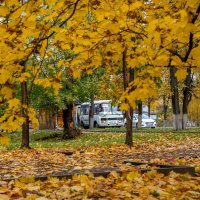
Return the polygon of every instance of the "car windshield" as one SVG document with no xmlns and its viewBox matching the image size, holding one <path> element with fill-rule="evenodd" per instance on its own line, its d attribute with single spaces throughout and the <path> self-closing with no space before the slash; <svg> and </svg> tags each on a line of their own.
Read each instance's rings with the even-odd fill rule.
<svg viewBox="0 0 200 200">
<path fill-rule="evenodd" d="M 142 114 L 142 119 L 150 119 L 150 117 L 148 115 Z M 134 118 L 138 119 L 138 114 L 134 114 Z"/>
<path fill-rule="evenodd" d="M 142 118 L 143 119 L 149 119 L 151 118 L 147 115 L 144 115 L 143 113 Z"/>
</svg>

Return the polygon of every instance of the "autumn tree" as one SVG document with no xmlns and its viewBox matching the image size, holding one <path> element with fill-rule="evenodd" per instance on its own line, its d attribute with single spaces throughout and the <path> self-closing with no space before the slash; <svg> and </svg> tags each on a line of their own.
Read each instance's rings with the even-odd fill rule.
<svg viewBox="0 0 200 200">
<path fill-rule="evenodd" d="M 91 21 L 82 22 L 81 25 L 77 26 L 76 30 L 79 29 L 79 36 L 74 32 L 72 27 L 71 38 L 79 38 L 73 41 L 73 50 L 79 52 L 80 52 L 77 58 L 70 61 L 70 65 L 76 68 L 83 66 L 83 64 L 88 71 L 92 66 L 102 66 L 108 68 L 111 73 L 113 68 L 117 68 L 121 60 L 121 56 L 126 48 L 127 52 L 126 61 L 128 70 L 138 68 L 137 77 L 132 83 L 130 82 L 120 101 L 122 102 L 121 107 L 122 110 L 127 110 L 131 106 L 132 108 L 136 106 L 136 101 L 151 98 L 155 95 L 155 91 L 156 83 L 153 77 L 160 76 L 161 69 L 154 69 L 149 62 L 148 56 L 152 56 L 156 54 L 154 49 L 149 48 L 148 54 L 146 55 L 147 48 L 150 42 L 146 44 L 144 38 L 148 38 L 145 31 L 146 25 L 148 23 L 146 19 L 146 9 L 148 5 L 141 1 L 111 1 L 109 5 L 106 1 L 102 1 L 95 4 L 90 4 L 90 17 Z M 72 44 L 72 42 L 68 44 Z"/>
<path fill-rule="evenodd" d="M 149 24 L 149 31 L 153 33 L 156 37 L 152 35 L 151 40 L 159 44 L 157 50 L 157 55 L 154 60 L 154 62 L 157 66 L 161 65 L 170 67 L 171 79 L 172 93 L 172 99 L 174 110 L 174 115 L 176 123 L 176 129 L 185 128 L 187 120 L 187 112 L 188 104 L 191 98 L 190 88 L 192 83 L 191 78 L 191 72 L 193 67 L 199 66 L 199 61 L 197 53 L 199 50 L 199 20 L 200 6 L 199 1 L 191 1 L 189 0 L 185 1 L 179 0 L 181 1 L 168 1 L 170 2 L 163 1 L 157 2 L 152 1 L 151 4 L 154 5 L 154 12 L 152 12 L 151 21 Z M 178 89 L 178 81 L 184 79 L 183 98 L 183 104 L 182 111 L 183 115 L 182 126 L 180 122 L 180 112 L 177 87 Z M 160 64 L 155 62 L 160 60 L 162 57 L 163 63 Z M 167 62 L 171 65 L 165 63 Z"/>
<path fill-rule="evenodd" d="M 22 123 L 22 141 L 21 148 L 25 147 L 29 149 L 29 117 L 33 122 L 36 121 L 35 113 L 28 103 L 28 93 L 27 82 L 31 77 L 33 82 L 37 81 L 37 84 L 45 85 L 48 81 L 56 91 L 62 86 L 57 82 L 55 82 L 53 78 L 51 79 L 36 80 L 38 75 L 41 70 L 41 65 L 37 66 L 33 66 L 29 64 L 30 58 L 35 55 L 42 60 L 47 55 L 46 51 L 48 47 L 49 39 L 59 32 L 55 30 L 65 25 L 68 20 L 73 16 L 79 2 L 79 0 L 75 1 L 62 2 L 60 1 L 51 1 L 45 2 L 41 0 L 35 1 L 15 1 L 4 0 L 0 6 L 0 11 L 1 23 L 0 21 L 1 30 L 0 37 L 1 35 L 0 73 L 3 78 L 1 80 L 1 105 L 6 104 L 7 106 L 4 115 L 0 118 L 1 125 L 1 129 L 9 131 L 14 131 L 20 129 L 20 123 Z M 21 83 L 21 101 L 15 97 L 14 89 L 17 83 Z"/>
</svg>

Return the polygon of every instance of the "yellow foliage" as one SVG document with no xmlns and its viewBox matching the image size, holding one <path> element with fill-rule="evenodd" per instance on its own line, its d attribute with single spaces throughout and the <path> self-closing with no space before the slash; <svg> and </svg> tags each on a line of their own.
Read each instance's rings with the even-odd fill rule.
<svg viewBox="0 0 200 200">
<path fill-rule="evenodd" d="M 198 47 L 192 49 L 191 56 L 191 58 L 197 58 L 199 55 L 200 49 L 200 45 L 196 46 Z"/>
<path fill-rule="evenodd" d="M 62 87 L 61 83 L 58 83 L 56 82 L 52 84 L 52 86 L 54 90 L 55 95 L 58 96 L 59 95 L 59 91 Z"/>
<path fill-rule="evenodd" d="M 9 9 L 5 7 L 0 7 L 0 17 L 6 17 L 9 13 Z"/>
<path fill-rule="evenodd" d="M 140 177 L 140 173 L 139 175 L 138 171 L 132 171 L 128 173 L 126 177 L 127 180 L 131 182 L 132 181 L 134 181 L 134 179 Z"/>
<path fill-rule="evenodd" d="M 169 64 L 169 56 L 165 54 L 166 55 L 161 55 L 157 57 L 156 58 L 153 62 L 154 65 L 157 66 L 161 67 L 162 66 L 168 66 Z"/>
<path fill-rule="evenodd" d="M 9 108 L 12 109 L 14 107 L 18 107 L 20 104 L 20 100 L 16 98 L 12 98 L 14 99 L 10 99 L 8 102 Z"/>
<path fill-rule="evenodd" d="M 19 178 L 19 181 L 22 183 L 26 183 L 26 184 L 30 183 L 34 183 L 35 181 L 35 180 L 34 176 L 26 176 L 28 177 L 23 177 Z"/>
<path fill-rule="evenodd" d="M 10 139 L 10 138 L 5 135 L 1 133 L 0 134 L 0 144 L 5 145 L 7 145 L 9 143 Z"/>
<path fill-rule="evenodd" d="M 0 84 L 5 84 L 7 80 L 12 79 L 12 73 L 8 70 L 10 69 L 6 69 L 2 68 L 1 70 L 0 68 L 0 76 L 1 74 Z"/>
<path fill-rule="evenodd" d="M 9 87 L 6 87 L 6 86 L 1 89 L 1 94 L 2 94 L 4 98 L 8 100 L 8 99 L 12 98 L 13 94 L 13 90 Z"/>
<path fill-rule="evenodd" d="M 30 119 L 32 123 L 32 128 L 34 129 L 38 129 L 39 125 L 39 123 L 37 118 L 35 109 L 31 108 L 28 108 L 28 114 Z"/>
<path fill-rule="evenodd" d="M 35 80 L 35 84 L 42 85 L 40 86 L 46 87 L 50 87 L 52 84 L 49 79 L 45 78 L 47 79 L 37 79 Z"/>
<path fill-rule="evenodd" d="M 29 80 L 27 79 L 31 77 L 30 73 L 26 72 L 24 73 L 22 73 L 20 77 L 17 79 L 21 82 L 23 82 Z"/>
<path fill-rule="evenodd" d="M 143 6 L 143 3 L 139 1 L 135 1 L 137 2 L 131 3 L 130 8 L 130 10 L 135 10 L 136 8 L 136 10 Z"/>
<path fill-rule="evenodd" d="M 76 78 L 80 78 L 81 74 L 78 68 L 74 68 L 73 71 L 73 77 Z"/>
<path fill-rule="evenodd" d="M 172 58 L 172 65 L 177 66 L 179 69 L 176 74 L 177 78 L 181 80 L 185 78 L 187 74 L 183 67 L 189 64 L 196 66 L 200 65 L 199 52 L 199 17 L 194 24 L 191 19 L 196 15 L 196 11 L 199 4 L 198 0 L 188 0 L 183 7 L 181 1 L 163 1 L 155 0 L 148 4 L 141 1 L 123 1 L 117 0 L 109 1 L 103 0 L 98 2 L 94 1 L 64 1 L 53 0 L 45 1 L 41 0 L 35 1 L 24 1 L 22 6 L 18 0 L 6 0 L 0 7 L 0 13 L 1 17 L 9 16 L 7 20 L 2 19 L 0 37 L 0 70 L 1 98 L 7 101 L 9 110 L 13 109 L 18 113 L 20 109 L 20 104 L 19 100 L 11 100 L 14 94 L 11 88 L 17 84 L 24 81 L 31 81 L 32 75 L 36 76 L 34 83 L 46 87 L 53 87 L 57 96 L 61 87 L 62 74 L 54 67 L 46 66 L 53 73 L 47 78 L 41 78 L 40 67 L 32 67 L 27 65 L 34 53 L 38 55 L 39 59 L 37 61 L 39 66 L 42 59 L 47 58 L 53 55 L 55 50 L 72 50 L 75 56 L 69 64 L 71 76 L 79 79 L 83 72 L 92 73 L 98 66 L 103 66 L 110 75 L 121 72 L 120 60 L 124 50 L 127 49 L 127 53 L 126 62 L 128 67 L 136 70 L 134 83 L 129 86 L 122 99 L 127 99 L 131 106 L 135 106 L 135 100 L 148 98 L 155 96 L 156 79 L 161 76 L 161 70 L 154 69 L 148 66 L 161 67 L 168 66 L 169 58 Z M 173 55 L 173 51 L 180 54 L 183 58 L 188 49 L 190 33 L 193 33 L 194 43 L 194 48 L 185 63 L 177 56 Z M 111 84 L 110 94 L 115 97 L 119 97 L 123 92 L 122 87 L 114 86 Z M 27 71 L 31 74 L 22 72 L 21 61 L 26 61 Z M 56 66 L 58 68 L 65 67 L 65 61 L 61 59 Z M 128 105 L 122 103 L 122 108 L 126 110 Z M 71 18 L 62 24 L 70 15 Z M 76 8 L 74 2 L 78 3 Z M 75 13 L 72 12 L 75 7 Z"/>
<path fill-rule="evenodd" d="M 186 69 L 178 69 L 175 75 L 176 76 L 178 80 L 182 80 L 186 78 L 184 77 L 186 77 L 188 73 L 187 73 Z"/>
<path fill-rule="evenodd" d="M 6 2 L 7 6 L 11 7 L 14 6 L 12 7 L 19 6 L 20 2 L 17 0 L 6 0 Z"/>
<path fill-rule="evenodd" d="M 125 111 L 129 109 L 131 107 L 126 103 L 121 103 L 120 106 L 120 110 L 124 111 L 123 110 Z"/>
<path fill-rule="evenodd" d="M 43 41 L 42 44 L 41 48 L 40 49 L 40 54 L 42 58 L 43 58 L 46 53 L 46 49 L 48 44 L 48 40 L 47 39 Z"/>
<path fill-rule="evenodd" d="M 59 60 L 59 62 L 57 64 L 58 67 L 60 67 L 64 64 L 64 60 Z"/>
</svg>

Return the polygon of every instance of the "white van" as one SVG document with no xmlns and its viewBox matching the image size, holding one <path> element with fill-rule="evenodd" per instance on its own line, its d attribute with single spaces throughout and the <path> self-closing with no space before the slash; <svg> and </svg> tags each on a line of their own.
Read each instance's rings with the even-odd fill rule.
<svg viewBox="0 0 200 200">
<path fill-rule="evenodd" d="M 118 108 L 118 106 L 113 106 L 111 100 L 97 100 L 95 101 L 94 102 L 94 127 L 120 127 L 124 126 L 124 119 L 123 114 Z M 84 128 L 88 128 L 89 126 L 89 111 L 91 104 L 88 102 L 86 102 L 81 104 L 80 109 L 79 119 L 81 124 Z"/>
</svg>

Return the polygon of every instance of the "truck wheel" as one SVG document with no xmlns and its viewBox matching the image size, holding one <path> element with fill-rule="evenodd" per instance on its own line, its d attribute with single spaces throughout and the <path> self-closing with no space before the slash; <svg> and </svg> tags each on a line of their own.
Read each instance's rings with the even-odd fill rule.
<svg viewBox="0 0 200 200">
<path fill-rule="evenodd" d="M 99 126 L 97 122 L 94 123 L 94 128 L 99 128 Z"/>
<path fill-rule="evenodd" d="M 86 127 L 82 121 L 81 123 L 81 127 L 85 129 L 86 129 Z"/>
</svg>

